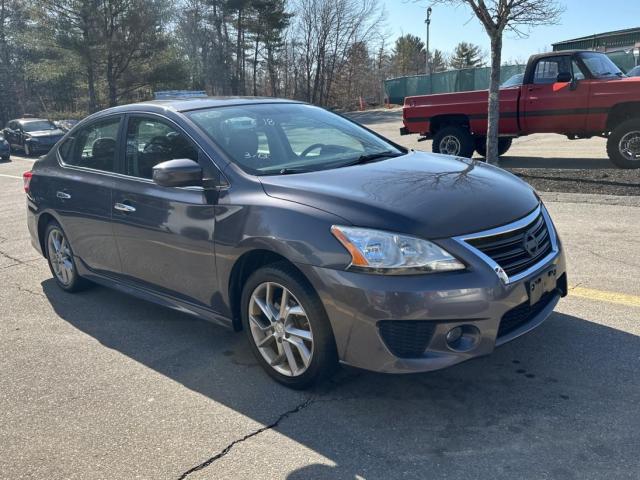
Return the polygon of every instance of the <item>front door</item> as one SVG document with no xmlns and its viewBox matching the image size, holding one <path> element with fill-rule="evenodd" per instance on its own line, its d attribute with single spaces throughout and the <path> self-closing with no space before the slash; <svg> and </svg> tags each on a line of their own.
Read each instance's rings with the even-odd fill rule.
<svg viewBox="0 0 640 480">
<path fill-rule="evenodd" d="M 214 254 L 214 205 L 206 191 L 199 187 L 170 188 L 157 186 L 151 180 L 153 166 L 166 160 L 188 158 L 200 162 L 206 170 L 212 166 L 196 145 L 173 122 L 157 116 L 131 115 L 128 119 L 125 138 L 126 148 L 124 167 L 125 176 L 117 180 L 113 197 L 113 223 L 124 274 L 130 280 L 150 289 L 174 296 L 180 299 L 205 306 L 211 306 L 218 290 Z"/>
<path fill-rule="evenodd" d="M 577 64 L 567 55 L 542 58 L 535 64 L 532 83 L 523 86 L 523 91 L 521 111 L 524 115 L 523 122 L 526 132 L 535 133 L 581 133 L 585 131 L 588 112 L 590 87 L 588 81 L 583 81 L 584 77 Z M 557 82 L 560 73 L 569 74 L 577 82 Z"/>
</svg>

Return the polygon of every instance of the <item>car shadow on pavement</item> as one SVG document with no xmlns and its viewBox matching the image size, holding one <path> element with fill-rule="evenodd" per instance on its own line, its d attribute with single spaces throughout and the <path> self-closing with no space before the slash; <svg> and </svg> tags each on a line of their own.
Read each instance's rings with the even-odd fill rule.
<svg viewBox="0 0 640 480">
<path fill-rule="evenodd" d="M 640 424 L 640 368 L 640 337 L 558 312 L 535 331 L 499 348 L 491 355 L 433 373 L 396 376 L 344 369 L 333 380 L 311 392 L 293 392 L 271 381 L 256 363 L 242 334 L 100 287 L 75 295 L 64 294 L 51 279 L 42 283 L 43 291 L 58 315 L 79 330 L 141 364 L 264 425 L 276 423 L 276 431 L 324 458 L 323 463 L 309 463 L 301 449 L 287 479 L 451 478 L 538 479 L 636 478 L 640 467 L 638 435 Z M 251 440 L 251 459 L 264 458 L 264 478 L 280 478 L 267 472 L 282 448 L 257 436 Z M 191 468 L 208 459 L 184 459 Z M 216 459 L 205 467 L 215 477 Z M 238 477 L 247 477 L 242 470 L 247 465 L 237 464 Z M 176 465 L 176 478 L 186 469 Z M 250 448 L 239 443 L 233 449 Z M 239 439 L 251 432 L 238 432 Z M 223 450 L 210 452 L 213 458 Z"/>
</svg>

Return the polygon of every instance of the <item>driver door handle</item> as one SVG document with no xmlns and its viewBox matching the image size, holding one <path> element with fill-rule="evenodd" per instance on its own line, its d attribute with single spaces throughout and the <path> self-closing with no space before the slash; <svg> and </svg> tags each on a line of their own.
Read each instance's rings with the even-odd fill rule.
<svg viewBox="0 0 640 480">
<path fill-rule="evenodd" d="M 120 211 L 126 213 L 132 213 L 136 211 L 136 208 L 130 205 L 129 205 L 122 203 L 115 203 L 114 208 L 115 210 Z"/>
</svg>

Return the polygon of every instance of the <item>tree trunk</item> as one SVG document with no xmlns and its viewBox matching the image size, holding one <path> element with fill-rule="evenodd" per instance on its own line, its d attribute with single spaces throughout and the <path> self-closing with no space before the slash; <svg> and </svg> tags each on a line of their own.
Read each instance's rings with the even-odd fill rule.
<svg viewBox="0 0 640 480">
<path fill-rule="evenodd" d="M 112 107 L 117 106 L 117 90 L 116 81 L 113 70 L 114 70 L 113 59 L 109 56 L 107 63 L 107 73 L 106 71 L 108 90 L 109 106 Z"/>
<path fill-rule="evenodd" d="M 491 164 L 499 166 L 498 142 L 500 109 L 499 111 L 499 95 L 502 40 L 502 31 L 496 34 L 491 39 L 491 69 L 489 91 L 488 116 L 488 126 L 486 144 L 486 161 Z"/>
<path fill-rule="evenodd" d="M 87 75 L 88 97 L 88 109 L 89 113 L 93 113 L 97 111 L 97 100 L 95 84 L 95 74 L 93 66 L 92 58 L 87 58 Z"/>
<path fill-rule="evenodd" d="M 259 42 L 259 38 L 260 37 L 256 36 L 253 63 L 253 81 L 252 79 L 253 87 L 253 96 L 257 96 L 257 72 L 258 58 Z"/>
</svg>

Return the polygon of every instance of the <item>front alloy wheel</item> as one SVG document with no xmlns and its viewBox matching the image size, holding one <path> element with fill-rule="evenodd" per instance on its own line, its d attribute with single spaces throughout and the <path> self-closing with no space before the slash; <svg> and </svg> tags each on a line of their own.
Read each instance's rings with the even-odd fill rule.
<svg viewBox="0 0 640 480">
<path fill-rule="evenodd" d="M 254 342 L 265 361 L 279 373 L 286 376 L 298 376 L 304 373 L 309 366 L 313 355 L 313 333 L 305 311 L 301 304 L 287 288 L 275 282 L 266 282 L 259 285 L 252 293 L 249 308 L 249 323 Z"/>
<path fill-rule="evenodd" d="M 30 157 L 32 154 L 31 148 L 28 143 L 25 143 L 24 148 L 25 155 L 26 157 Z"/>
<path fill-rule="evenodd" d="M 293 266 L 285 262 L 279 262 L 258 269 L 246 281 L 242 292 L 241 305 L 242 323 L 255 357 L 268 374 L 277 381 L 291 388 L 300 389 L 307 388 L 331 375 L 338 365 L 338 359 L 335 341 L 330 323 L 320 298 L 304 276 Z"/>
</svg>

